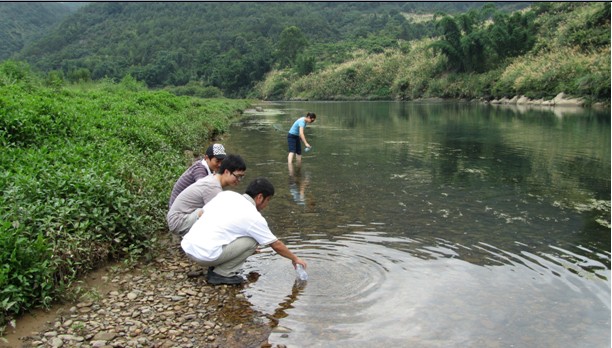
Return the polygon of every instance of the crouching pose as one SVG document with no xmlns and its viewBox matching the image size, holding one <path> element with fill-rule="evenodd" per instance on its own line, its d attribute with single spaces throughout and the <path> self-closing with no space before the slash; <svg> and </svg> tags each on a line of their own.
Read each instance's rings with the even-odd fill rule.
<svg viewBox="0 0 612 348">
<path fill-rule="evenodd" d="M 240 284 L 245 281 L 239 274 L 244 261 L 256 252 L 258 245 L 268 245 L 280 255 L 292 261 L 294 268 L 298 263 L 306 268 L 306 263 L 294 254 L 271 232 L 265 219 L 260 213 L 268 204 L 274 194 L 274 188 L 270 181 L 264 178 L 257 178 L 249 184 L 244 194 L 231 191 L 224 191 L 219 193 L 208 203 L 204 206 L 202 218 L 196 222 L 182 240 L 181 247 L 190 259 L 203 266 L 208 266 L 207 282 L 214 285 L 221 284 Z"/>
</svg>

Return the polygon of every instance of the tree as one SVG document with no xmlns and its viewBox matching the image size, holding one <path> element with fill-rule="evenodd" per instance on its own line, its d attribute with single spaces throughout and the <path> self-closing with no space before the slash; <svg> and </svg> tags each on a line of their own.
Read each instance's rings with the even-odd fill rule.
<svg viewBox="0 0 612 348">
<path fill-rule="evenodd" d="M 442 38 L 439 40 L 431 44 L 430 47 L 446 56 L 448 60 L 447 64 L 447 68 L 451 70 L 455 70 L 459 72 L 465 71 L 465 67 L 463 59 L 463 50 L 461 46 L 461 32 L 459 27 L 453 18 L 449 16 L 444 16 L 437 24 L 438 29 L 442 31 Z"/>
<path fill-rule="evenodd" d="M 295 26 L 287 27 L 281 32 L 276 52 L 276 62 L 282 67 L 293 66 L 298 55 L 298 53 L 308 46 L 306 38 L 302 32 L 301 29 Z"/>
<path fill-rule="evenodd" d="M 487 26 L 483 25 L 485 19 L 489 17 L 494 11 L 494 7 L 488 6 L 479 11 L 472 11 L 452 17 L 444 16 L 436 24 L 442 38 L 431 44 L 430 48 L 434 49 L 447 57 L 447 69 L 457 72 L 482 72 L 488 69 L 493 62 L 501 62 L 504 58 L 517 56 L 526 52 L 534 46 L 534 17 L 517 12 L 510 16 L 502 13 L 494 13 L 493 18 L 493 23 Z"/>
<path fill-rule="evenodd" d="M 515 13 L 511 16 L 501 13 L 496 13 L 493 17 L 494 22 L 488 29 L 488 35 L 492 48 L 500 59 L 517 56 L 526 52 L 532 48 L 535 43 L 535 31 L 533 22 L 533 18 L 519 13 Z"/>
<path fill-rule="evenodd" d="M 307 55 L 301 54 L 296 58 L 296 60 L 295 69 L 299 76 L 302 76 L 307 75 L 311 73 L 315 70 L 316 62 L 316 61 L 315 57 Z"/>
</svg>

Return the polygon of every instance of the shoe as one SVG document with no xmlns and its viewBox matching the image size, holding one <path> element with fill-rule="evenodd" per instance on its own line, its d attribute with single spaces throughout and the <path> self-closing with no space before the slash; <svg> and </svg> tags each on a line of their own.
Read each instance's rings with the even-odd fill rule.
<svg viewBox="0 0 612 348">
<path fill-rule="evenodd" d="M 228 277 L 222 276 L 214 272 L 210 271 L 209 270 L 207 277 L 207 282 L 212 285 L 218 285 L 222 284 L 237 285 L 244 283 L 244 279 L 240 276 L 236 276 Z"/>
</svg>

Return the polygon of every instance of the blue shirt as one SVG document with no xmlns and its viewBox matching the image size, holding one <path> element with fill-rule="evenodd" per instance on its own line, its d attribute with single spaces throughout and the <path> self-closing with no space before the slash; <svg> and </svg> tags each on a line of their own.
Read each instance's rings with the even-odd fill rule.
<svg viewBox="0 0 612 348">
<path fill-rule="evenodd" d="M 305 128 L 307 124 L 305 120 L 305 117 L 302 117 L 297 120 L 294 123 L 289 131 L 289 134 L 291 134 L 299 136 L 299 128 L 301 127 Z"/>
</svg>

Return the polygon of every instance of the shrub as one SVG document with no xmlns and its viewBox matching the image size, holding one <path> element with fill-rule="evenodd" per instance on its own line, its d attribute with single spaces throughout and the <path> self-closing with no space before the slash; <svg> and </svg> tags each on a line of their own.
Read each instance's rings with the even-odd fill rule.
<svg viewBox="0 0 612 348">
<path fill-rule="evenodd" d="M 392 93 L 399 99 L 406 99 L 408 100 L 420 98 L 426 96 L 430 84 L 444 69 L 446 65 L 446 57 L 442 55 L 437 55 L 427 48 L 431 44 L 431 40 L 416 41 L 411 43 L 411 49 L 408 55 L 404 55 L 401 60 L 391 88 Z"/>
<path fill-rule="evenodd" d="M 117 84 L 107 80 L 97 84 L 92 83 L 49 88 L 39 84 L 25 65 L 9 62 L 0 65 L 0 81 L 9 82 L 0 85 L 0 140 L 4 149 L 0 153 L 0 185 L 3 189 L 0 200 L 0 327 L 12 316 L 34 307 L 44 307 L 63 296 L 63 290 L 78 276 L 109 260 L 148 256 L 155 244 L 155 232 L 164 230 L 168 196 L 174 181 L 183 171 L 183 150 L 200 151 L 214 135 L 224 132 L 236 114 L 249 105 L 247 100 L 203 99 L 176 96 L 166 91 L 146 91 L 139 82 L 128 76 Z"/>
<path fill-rule="evenodd" d="M 42 306 L 48 306 L 57 295 L 62 292 L 64 288 L 55 286 L 53 277 L 56 270 L 56 263 L 52 255 L 52 249 L 41 233 L 33 236 L 27 236 L 23 227 L 0 218 L 0 259 L 2 263 L 0 267 L 0 327 L 11 316 L 21 313 L 23 308 Z"/>
<path fill-rule="evenodd" d="M 275 100 L 284 99 L 288 88 L 289 88 L 291 76 L 292 74 L 286 71 L 273 71 L 267 75 L 265 80 L 257 85 L 256 89 L 259 97 L 265 100 Z"/>
</svg>

